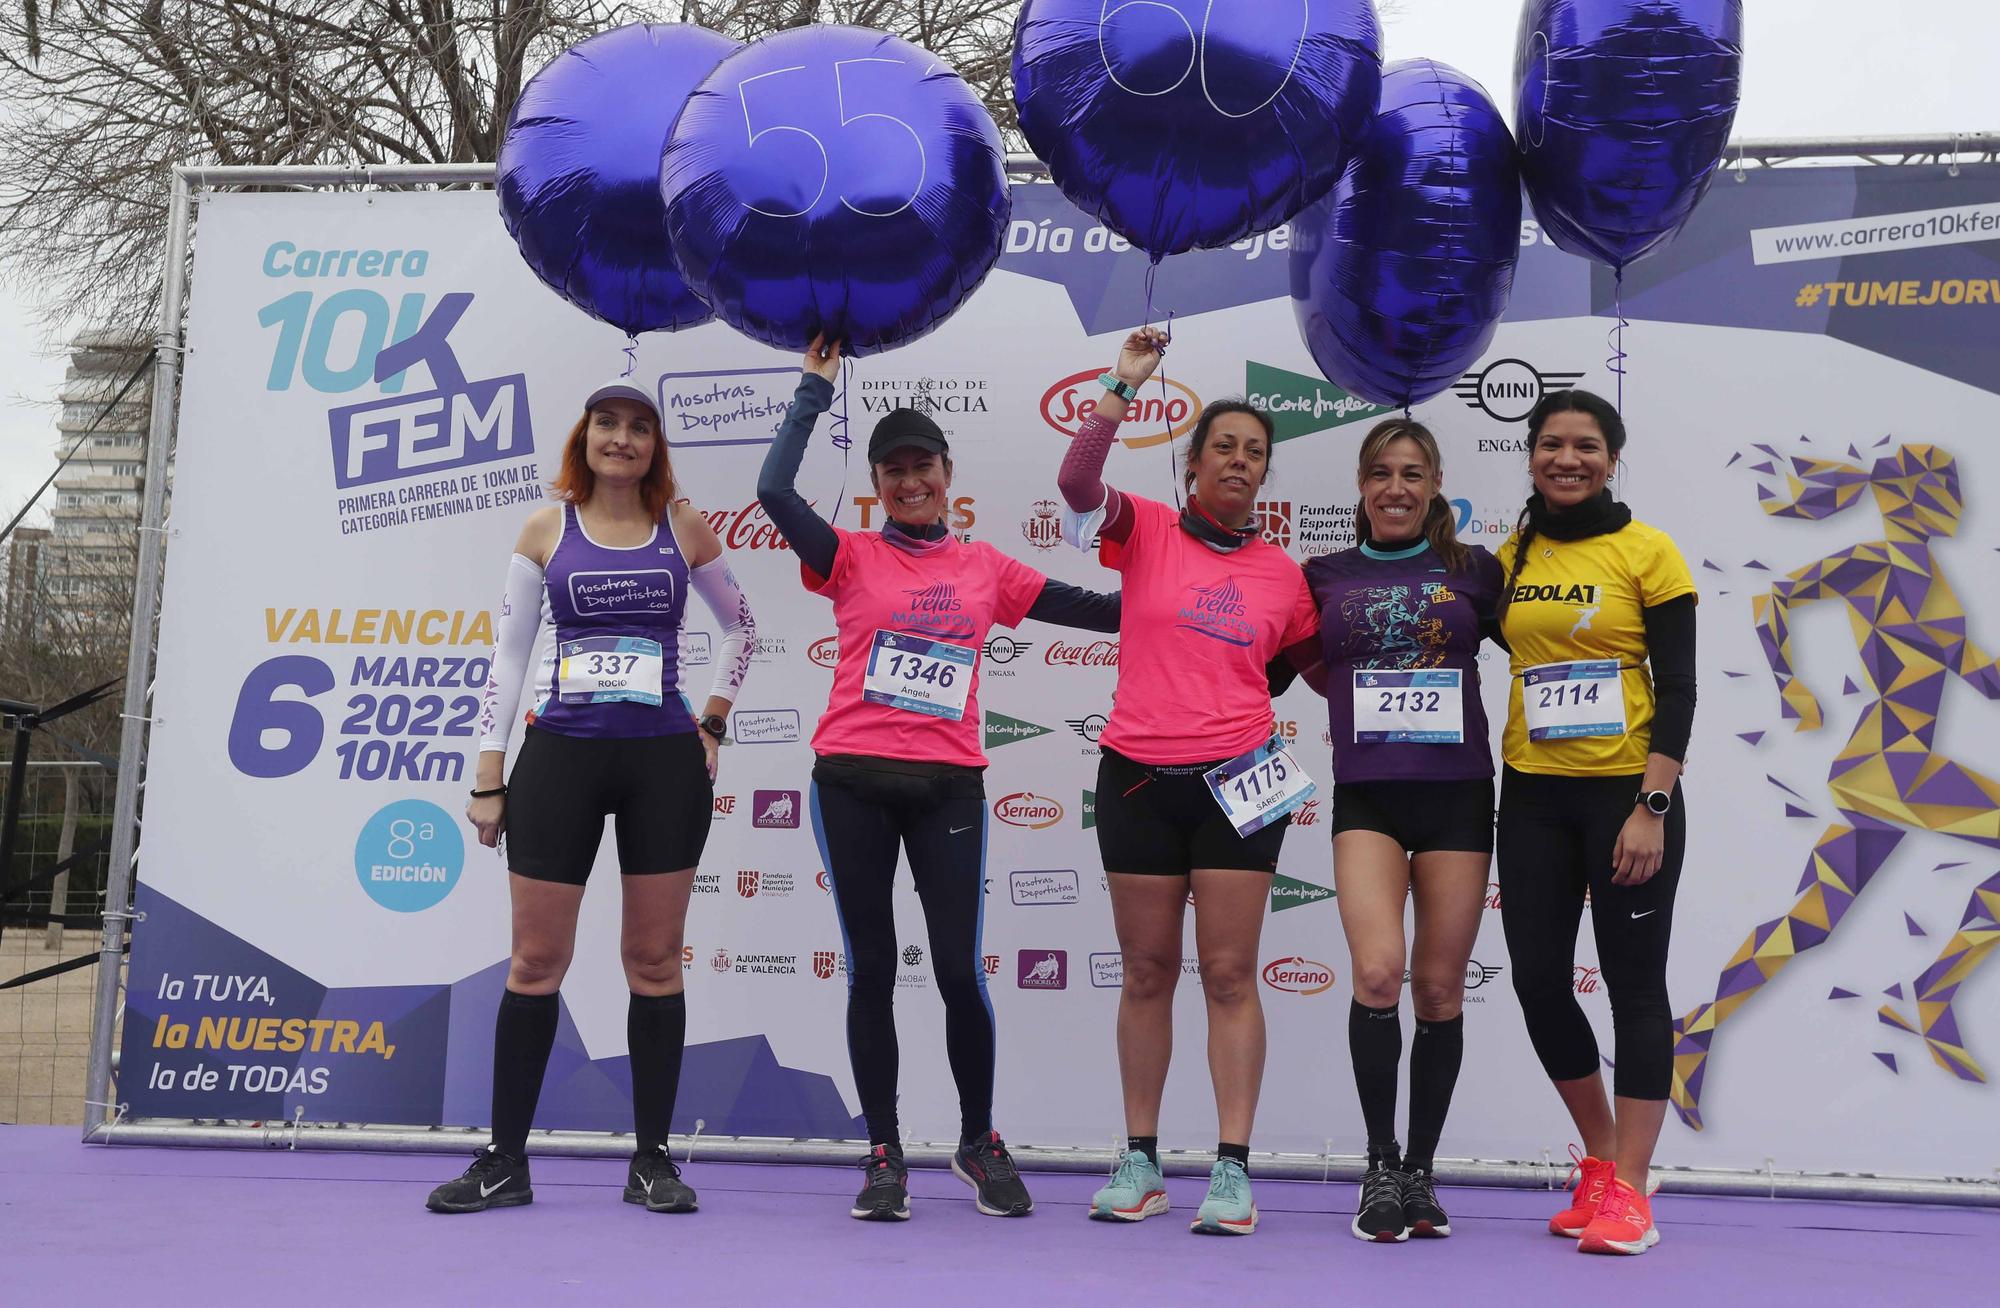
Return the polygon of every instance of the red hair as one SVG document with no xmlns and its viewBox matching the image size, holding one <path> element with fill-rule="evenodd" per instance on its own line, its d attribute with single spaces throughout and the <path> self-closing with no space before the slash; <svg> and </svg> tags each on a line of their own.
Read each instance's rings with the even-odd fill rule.
<svg viewBox="0 0 2000 1308">
<path fill-rule="evenodd" d="M 587 463 L 587 435 L 591 414 L 588 409 L 572 428 L 564 445 L 560 469 L 550 485 L 551 494 L 556 500 L 579 505 L 589 500 L 595 489 L 595 476 Z M 664 433 L 659 430 L 656 422 L 655 444 L 652 459 L 640 485 L 640 493 L 645 509 L 656 519 L 664 517 L 670 503 L 676 498 L 676 487 L 671 470 Z"/>
</svg>

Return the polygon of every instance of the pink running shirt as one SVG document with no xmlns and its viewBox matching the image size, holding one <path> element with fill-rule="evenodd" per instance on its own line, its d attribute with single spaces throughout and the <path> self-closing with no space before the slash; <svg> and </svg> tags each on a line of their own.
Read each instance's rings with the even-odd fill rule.
<svg viewBox="0 0 2000 1308">
<path fill-rule="evenodd" d="M 1099 559 L 1123 575 L 1120 666 L 1113 708 L 1100 742 L 1141 763 L 1168 765 L 1231 758 L 1264 742 L 1271 735 L 1273 715 L 1265 666 L 1282 650 L 1318 633 L 1318 613 L 1299 563 L 1259 537 L 1226 554 L 1212 549 L 1183 530 L 1172 507 L 1121 491 L 1132 518 L 1130 534 L 1123 542 L 1102 538 Z"/>
<path fill-rule="evenodd" d="M 836 530 L 839 540 L 831 576 L 822 582 L 809 568 L 800 567 L 807 588 L 832 599 L 840 652 L 828 705 L 820 718 L 811 743 L 816 754 L 839 754 L 984 767 L 979 700 L 980 666 L 976 661 L 964 715 L 956 721 L 863 700 L 868 655 L 878 630 L 917 635 L 979 650 L 992 626 L 1018 626 L 1041 593 L 1046 577 L 982 541 L 968 544 L 956 541 L 918 555 L 887 542 L 880 533 Z"/>
</svg>

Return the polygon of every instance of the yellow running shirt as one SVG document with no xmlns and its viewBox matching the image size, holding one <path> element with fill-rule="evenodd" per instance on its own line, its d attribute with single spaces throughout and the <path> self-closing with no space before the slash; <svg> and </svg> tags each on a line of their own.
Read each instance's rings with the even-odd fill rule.
<svg viewBox="0 0 2000 1308">
<path fill-rule="evenodd" d="M 1659 529 L 1634 521 L 1617 531 L 1570 542 L 1534 537 L 1501 626 L 1511 650 L 1509 705 L 1502 752 L 1507 765 L 1524 772 L 1568 776 L 1611 776 L 1643 773 L 1647 760 L 1654 705 L 1642 610 L 1697 591 L 1688 568 L 1672 540 Z M 1496 551 L 1504 575 L 1512 576 L 1518 533 Z"/>
</svg>

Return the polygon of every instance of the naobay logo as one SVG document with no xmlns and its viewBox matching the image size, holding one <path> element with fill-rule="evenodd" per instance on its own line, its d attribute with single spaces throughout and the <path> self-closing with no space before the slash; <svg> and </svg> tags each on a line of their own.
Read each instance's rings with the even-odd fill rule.
<svg viewBox="0 0 2000 1308">
<path fill-rule="evenodd" d="M 433 391 L 392 396 L 327 411 L 336 486 L 345 488 L 411 478 L 450 469 L 524 456 L 534 451 L 525 374 L 468 380 L 448 338 L 475 298 L 470 292 L 446 293 L 416 328 L 378 351 L 373 361 L 373 380 L 384 384 L 418 363 L 430 372 Z"/>
</svg>

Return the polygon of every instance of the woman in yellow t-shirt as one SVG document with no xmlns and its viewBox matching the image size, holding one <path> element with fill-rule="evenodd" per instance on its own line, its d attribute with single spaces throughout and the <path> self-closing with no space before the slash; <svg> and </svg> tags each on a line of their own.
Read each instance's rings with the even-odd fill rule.
<svg viewBox="0 0 2000 1308">
<path fill-rule="evenodd" d="M 1644 1188 L 1670 1088 L 1673 1034 L 1665 977 L 1673 904 L 1686 840 L 1679 784 L 1694 708 L 1695 585 L 1677 548 L 1663 532 L 1639 522 L 1606 489 L 1626 440 L 1618 411 L 1596 394 L 1569 389 L 1546 395 L 1529 416 L 1532 493 L 1516 531 L 1497 554 L 1507 578 L 1498 610 L 1512 671 L 1496 844 L 1502 913 L 1515 986 L 1534 1047 L 1584 1140 L 1571 1206 L 1550 1220 L 1551 1233 L 1577 1239 L 1584 1252 L 1638 1254 L 1659 1241 Z M 1604 1094 L 1597 1043 L 1577 997 L 1576 932 L 1587 903 L 1612 1013 L 1615 1044 L 1614 1107 Z"/>
</svg>

